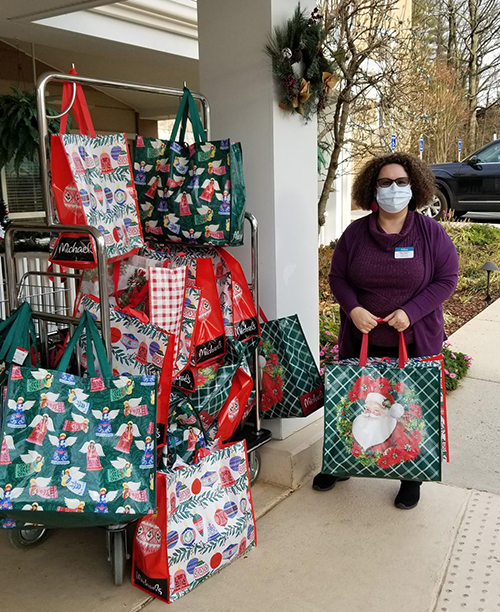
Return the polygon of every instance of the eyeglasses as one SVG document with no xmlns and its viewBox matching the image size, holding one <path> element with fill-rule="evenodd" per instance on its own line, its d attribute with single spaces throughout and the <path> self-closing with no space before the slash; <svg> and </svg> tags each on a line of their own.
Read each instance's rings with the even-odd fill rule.
<svg viewBox="0 0 500 612">
<path fill-rule="evenodd" d="M 400 177 L 395 179 L 386 178 L 378 179 L 377 182 L 377 186 L 382 188 L 386 188 L 390 187 L 395 182 L 397 186 L 401 187 L 410 185 L 410 177 Z"/>
</svg>

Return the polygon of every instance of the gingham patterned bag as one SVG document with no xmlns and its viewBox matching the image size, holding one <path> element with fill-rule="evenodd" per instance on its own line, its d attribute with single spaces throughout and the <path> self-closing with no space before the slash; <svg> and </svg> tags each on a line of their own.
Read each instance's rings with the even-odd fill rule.
<svg viewBox="0 0 500 612">
<path fill-rule="evenodd" d="M 150 285 L 150 310 L 152 323 L 174 335 L 176 339 L 174 355 L 174 368 L 173 373 L 174 379 L 188 366 L 192 353 L 194 332 L 200 304 L 200 290 L 192 286 L 187 286 L 188 276 L 188 266 L 182 266 L 176 269 L 149 267 Z"/>
<path fill-rule="evenodd" d="M 324 428 L 323 466 L 322 472 L 342 476 L 357 476 L 401 479 L 419 481 L 439 481 L 441 477 L 442 448 L 441 443 L 441 384 L 442 376 L 440 367 L 422 367 L 422 363 L 407 359 L 404 337 L 400 336 L 400 360 L 382 360 L 370 364 L 366 356 L 368 347 L 367 336 L 363 338 L 362 356 L 357 364 L 351 360 L 326 366 L 326 394 Z"/>
<path fill-rule="evenodd" d="M 186 298 L 187 266 L 183 266 L 175 269 L 149 267 L 150 291 L 150 314 L 151 322 L 161 328 L 175 335 L 176 339 L 176 344 L 174 354 L 174 361 L 178 354 L 185 298 Z"/>
</svg>

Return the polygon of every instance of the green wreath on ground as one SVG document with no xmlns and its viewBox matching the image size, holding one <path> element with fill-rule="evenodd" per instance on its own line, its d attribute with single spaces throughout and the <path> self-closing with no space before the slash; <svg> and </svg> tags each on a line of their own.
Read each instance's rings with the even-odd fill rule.
<svg viewBox="0 0 500 612">
<path fill-rule="evenodd" d="M 291 113 L 300 113 L 307 121 L 326 107 L 326 98 L 339 79 L 334 73 L 333 62 L 324 56 L 323 49 L 326 33 L 323 23 L 323 18 L 316 7 L 308 19 L 307 13 L 302 10 L 299 3 L 292 18 L 287 21 L 286 25 L 275 27 L 274 32 L 265 48 L 267 55 L 271 58 L 273 74 L 280 84 L 280 108 Z"/>
<path fill-rule="evenodd" d="M 337 430 L 349 454 L 366 467 L 374 464 L 383 469 L 388 469 L 404 462 L 416 460 L 421 451 L 421 447 L 425 439 L 424 431 L 425 425 L 422 415 L 422 409 L 418 402 L 418 396 L 401 382 L 392 382 L 384 377 L 375 378 L 368 376 L 362 376 L 355 381 L 353 386 L 336 406 L 337 420 Z M 363 449 L 354 438 L 352 431 L 354 419 L 358 416 L 359 410 L 356 405 L 361 400 L 365 400 L 369 393 L 379 393 L 386 397 L 385 405 L 388 409 L 389 405 L 398 404 L 404 408 L 404 413 L 397 419 L 404 429 L 405 435 L 383 452 L 373 452 Z"/>
</svg>

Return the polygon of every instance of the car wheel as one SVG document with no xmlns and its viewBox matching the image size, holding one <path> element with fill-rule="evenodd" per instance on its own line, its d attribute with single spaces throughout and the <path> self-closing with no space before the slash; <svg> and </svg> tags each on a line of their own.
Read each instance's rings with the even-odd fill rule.
<svg viewBox="0 0 500 612">
<path fill-rule="evenodd" d="M 442 219 L 448 211 L 448 204 L 447 200 L 445 196 L 442 192 L 438 190 L 432 201 L 426 206 L 420 210 L 421 214 L 428 216 L 437 220 Z"/>
</svg>

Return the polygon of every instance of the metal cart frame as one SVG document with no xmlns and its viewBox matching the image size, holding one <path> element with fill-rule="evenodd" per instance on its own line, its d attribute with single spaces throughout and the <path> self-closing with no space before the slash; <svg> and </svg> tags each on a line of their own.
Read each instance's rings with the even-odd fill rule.
<svg viewBox="0 0 500 612">
<path fill-rule="evenodd" d="M 38 127 L 40 138 L 39 152 L 43 198 L 45 213 L 45 224 L 11 224 L 5 235 L 5 253 L 9 311 L 18 307 L 18 283 L 14 258 L 14 237 L 16 232 L 75 233 L 86 234 L 94 241 L 96 254 L 98 283 L 101 303 L 101 331 L 108 358 L 111 363 L 111 342 L 108 292 L 107 287 L 107 262 L 104 238 L 97 228 L 89 226 L 73 226 L 57 223 L 51 196 L 50 171 L 50 144 L 45 99 L 48 84 L 53 81 L 73 84 L 73 92 L 71 101 L 66 109 L 62 109 L 59 115 L 50 117 L 50 119 L 59 118 L 67 114 L 71 109 L 76 97 L 76 84 L 142 92 L 181 98 L 184 92 L 180 89 L 73 75 L 52 72 L 41 75 L 37 83 L 37 97 Z M 258 366 L 258 350 L 256 349 L 253 367 L 253 374 L 256 391 L 255 402 L 255 422 L 241 431 L 241 437 L 246 439 L 253 481 L 257 477 L 260 467 L 260 458 L 256 450 L 271 439 L 271 432 L 261 428 L 260 409 L 260 370 Z M 127 550 L 126 525 L 106 526 L 107 535 L 108 557 L 111 563 L 115 585 L 123 582 L 125 565 L 128 555 Z M 259 315 L 258 225 L 257 219 L 251 213 L 245 213 L 251 229 L 251 289 L 258 317 Z M 36 309 L 33 314 L 39 322 L 42 350 L 42 354 L 47 352 L 47 323 L 66 324 L 71 328 L 79 321 L 75 317 L 44 312 Z M 207 139 L 210 139 L 210 107 L 207 97 L 198 93 L 193 93 L 193 97 L 202 104 L 202 120 Z M 40 542 L 46 534 L 42 533 L 33 543 Z M 39 271 L 40 276 L 49 275 Z"/>
</svg>

